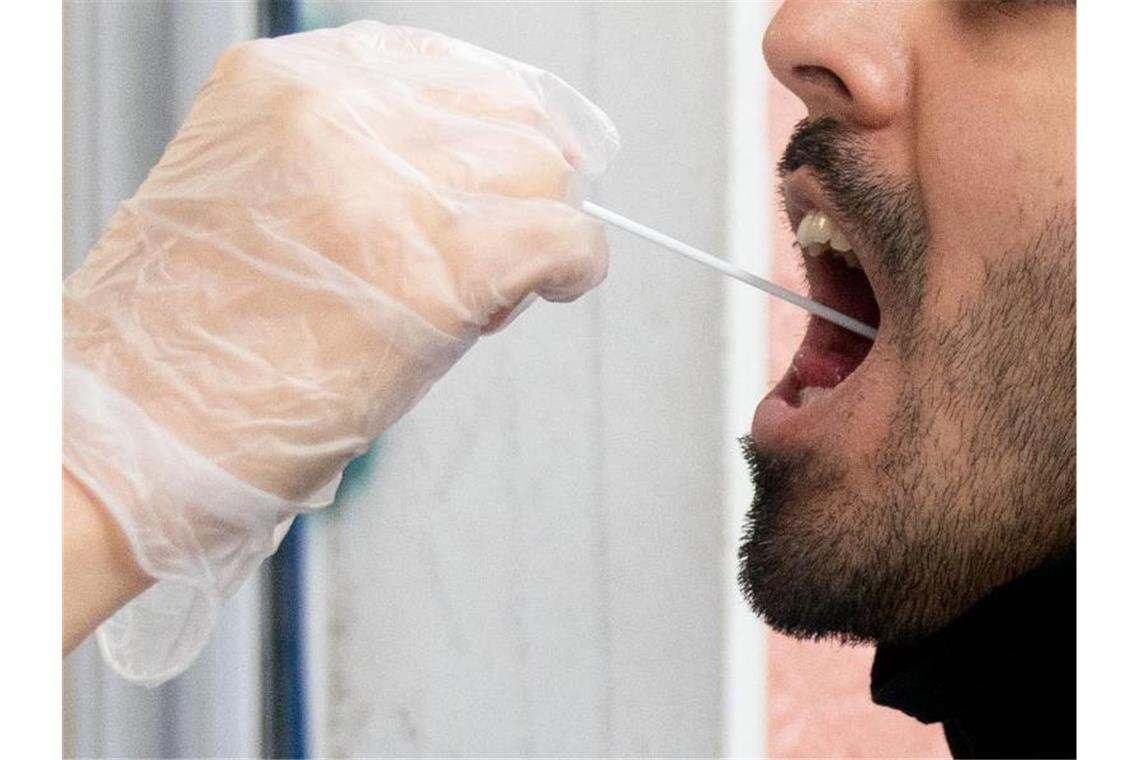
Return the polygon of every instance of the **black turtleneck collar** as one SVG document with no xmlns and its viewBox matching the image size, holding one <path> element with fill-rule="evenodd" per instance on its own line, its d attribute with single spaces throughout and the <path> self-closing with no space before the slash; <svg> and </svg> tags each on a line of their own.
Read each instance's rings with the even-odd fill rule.
<svg viewBox="0 0 1140 760">
<path fill-rule="evenodd" d="M 928 638 L 913 644 L 883 644 L 878 647 L 872 670 L 871 689 L 874 702 L 900 710 L 925 723 L 942 722 L 952 755 L 965 758 L 1076 757 L 1076 561 L 1074 548 L 1061 558 L 1043 566 L 992 592 L 952 623 Z"/>
</svg>

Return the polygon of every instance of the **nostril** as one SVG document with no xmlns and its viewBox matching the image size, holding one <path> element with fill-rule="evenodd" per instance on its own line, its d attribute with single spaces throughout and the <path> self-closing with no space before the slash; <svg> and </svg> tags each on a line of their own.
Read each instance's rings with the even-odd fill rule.
<svg viewBox="0 0 1140 760">
<path fill-rule="evenodd" d="M 801 80 L 836 91 L 845 98 L 849 99 L 853 97 L 851 92 L 843 80 L 830 69 L 825 67 L 812 65 L 795 65 L 792 70 L 793 74 Z"/>
</svg>

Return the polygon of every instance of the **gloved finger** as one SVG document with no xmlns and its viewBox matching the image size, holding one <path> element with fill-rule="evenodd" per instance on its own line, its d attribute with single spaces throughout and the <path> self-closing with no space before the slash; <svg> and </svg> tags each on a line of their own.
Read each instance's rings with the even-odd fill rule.
<svg viewBox="0 0 1140 760">
<path fill-rule="evenodd" d="M 518 121 L 479 118 L 415 100 L 376 99 L 358 89 L 348 92 L 309 90 L 303 94 L 294 93 L 279 106 L 286 115 L 274 139 L 298 144 L 288 154 L 297 160 L 312 163 L 311 154 L 322 145 L 333 145 L 351 140 L 362 148 L 345 176 L 358 177 L 365 175 L 365 166 L 370 166 L 373 173 L 397 174 L 407 166 L 437 185 L 462 192 L 495 194 L 519 198 L 538 197 L 568 200 L 577 192 L 578 178 L 569 156 L 550 135 L 550 128 L 537 126 L 541 116 Z M 322 160 L 335 160 L 329 153 Z"/>
<path fill-rule="evenodd" d="M 503 311 L 514 315 L 529 296 L 535 295 L 550 301 L 572 301 L 600 283 L 606 275 L 608 264 L 608 247 L 601 224 L 568 205 L 546 199 L 527 200 L 480 198 L 468 204 L 456 215 L 455 223 L 446 234 L 445 249 L 456 252 L 459 260 L 453 262 L 458 296 L 471 310 L 472 321 L 481 333 L 504 325 Z"/>
<path fill-rule="evenodd" d="M 519 64 L 486 50 L 425 30 L 387 25 L 366 19 L 337 28 L 323 29 L 267 40 L 239 44 L 233 51 L 260 60 L 275 72 L 288 71 L 295 82 L 339 95 L 373 96 L 382 101 L 404 101 L 437 105 L 450 111 L 480 118 L 536 125 L 549 120 L 539 93 L 526 82 L 517 69 Z M 346 65 L 352 74 L 346 77 Z"/>
<path fill-rule="evenodd" d="M 451 58 L 470 64 L 494 65 L 520 78 L 537 99 L 542 111 L 554 126 L 554 135 L 576 169 L 589 176 L 601 174 L 619 150 L 620 140 L 616 127 L 604 112 L 563 80 L 552 73 L 513 60 L 462 41 L 451 39 L 431 31 L 405 27 L 386 27 L 378 22 L 362 21 L 348 25 L 345 29 L 365 39 L 375 40 L 377 45 L 401 49 L 439 58 Z M 468 99 L 460 102 L 471 104 L 479 101 Z M 480 92 L 468 89 L 465 93 Z M 498 102 L 488 98 L 488 103 Z"/>
<path fill-rule="evenodd" d="M 534 95 L 511 73 L 464 70 L 426 88 L 421 80 L 412 89 L 398 76 L 369 71 L 363 85 L 356 74 L 350 81 L 341 74 L 322 83 L 319 64 L 306 69 L 296 56 L 284 56 L 281 50 L 259 42 L 229 51 L 220 67 L 225 76 L 253 77 L 240 91 L 206 92 L 201 108 L 237 107 L 234 103 L 216 103 L 219 98 L 250 98 L 256 83 L 256 70 L 292 66 L 307 82 L 281 87 L 272 94 L 262 150 L 253 155 L 231 146 L 232 156 L 217 156 L 217 163 L 242 166 L 258 158 L 273 161 L 276 168 L 299 174 L 311 173 L 315 166 L 336 161 L 338 153 L 327 146 L 351 145 L 355 164 L 328 174 L 333 178 L 362 176 L 367 163 L 373 172 L 399 172 L 407 166 L 439 185 L 467 192 L 479 192 L 518 197 L 544 197 L 567 200 L 577 197 L 577 179 L 572 161 L 578 161 L 576 149 L 562 146 L 554 136 L 555 129 Z M 189 141 L 187 159 L 196 166 L 204 156 L 200 141 L 179 136 L 173 149 Z M 415 72 L 404 72 L 405 77 L 425 78 L 422 61 Z M 228 150 L 211 142 L 211 152 Z M 455 101 L 448 106 L 435 101 L 449 98 Z M 484 102 L 459 104 L 466 99 Z"/>
<path fill-rule="evenodd" d="M 616 127 L 606 114 L 596 105 L 559 77 L 547 71 L 527 67 L 527 79 L 538 92 L 555 126 L 561 147 L 576 170 L 587 177 L 597 177 L 604 173 L 620 149 L 620 137 Z"/>
<path fill-rule="evenodd" d="M 470 193 L 484 193 L 515 198 L 547 198 L 563 201 L 575 199 L 579 191 L 577 175 L 567 156 L 546 136 L 530 126 L 468 122 L 459 129 L 453 124 L 423 124 L 415 135 L 409 135 L 409 142 L 401 157 L 433 181 L 446 187 Z"/>
</svg>

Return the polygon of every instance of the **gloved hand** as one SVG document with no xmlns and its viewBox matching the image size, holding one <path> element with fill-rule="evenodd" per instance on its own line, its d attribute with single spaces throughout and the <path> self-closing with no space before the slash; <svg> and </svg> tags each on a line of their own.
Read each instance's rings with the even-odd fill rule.
<svg viewBox="0 0 1140 760">
<path fill-rule="evenodd" d="M 83 266 L 64 286 L 64 466 L 104 504 L 124 531 L 141 568 L 159 582 L 99 628 L 100 645 L 114 668 L 132 680 L 155 684 L 184 670 L 207 641 L 218 606 L 273 551 L 295 514 L 329 504 L 345 465 L 414 404 L 480 335 L 503 325 L 534 297 L 570 301 L 602 281 L 608 254 L 599 225 L 578 211 L 578 177 L 602 172 L 619 145 L 614 127 L 602 112 L 554 75 L 430 32 L 358 21 L 348 26 L 239 45 L 223 55 L 172 143 L 133 198 L 123 203 Z"/>
</svg>

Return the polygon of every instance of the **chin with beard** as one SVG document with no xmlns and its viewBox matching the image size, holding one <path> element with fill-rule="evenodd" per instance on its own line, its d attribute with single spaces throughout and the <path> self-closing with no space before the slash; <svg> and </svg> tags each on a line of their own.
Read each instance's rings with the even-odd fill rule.
<svg viewBox="0 0 1140 760">
<path fill-rule="evenodd" d="M 923 310 L 928 296 L 927 228 L 917 189 L 873 174 L 865 147 L 831 119 L 801 123 L 781 163 L 781 174 L 808 166 L 839 209 L 876 232 L 875 247 L 890 277 L 880 301 L 893 310 L 897 329 L 889 338 L 902 370 L 889 415 L 889 431 L 872 458 L 853 462 L 840 447 L 761 452 L 747 436 L 741 441 L 756 490 L 739 552 L 741 589 L 753 609 L 775 629 L 802 638 L 836 638 L 844 641 L 899 642 L 917 639 L 944 626 L 993 589 L 1066 552 L 1075 542 L 1075 208 L 1057 209 L 986 268 L 980 288 L 959 303 L 953 319 L 936 320 Z"/>
</svg>

